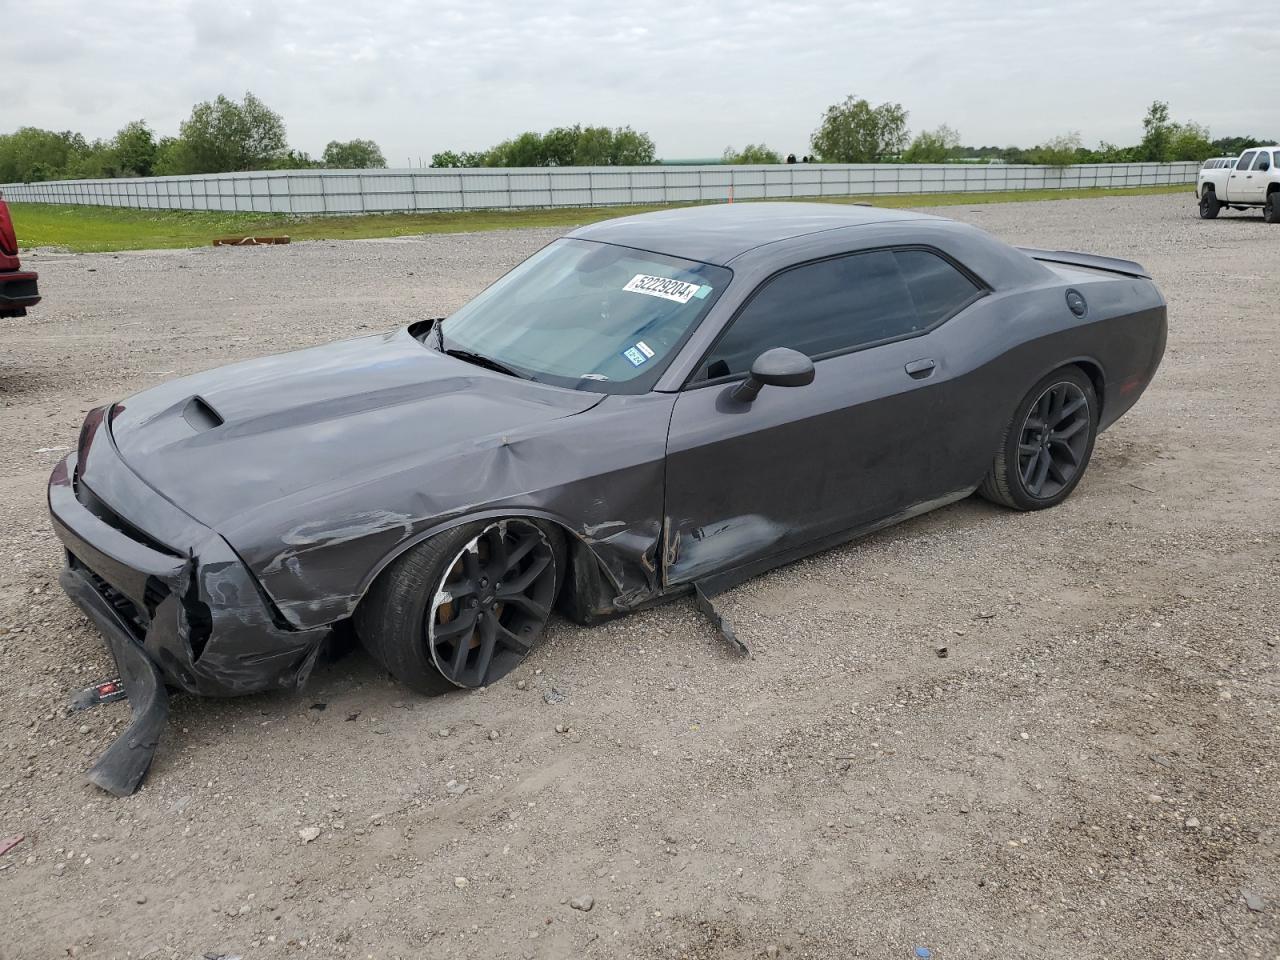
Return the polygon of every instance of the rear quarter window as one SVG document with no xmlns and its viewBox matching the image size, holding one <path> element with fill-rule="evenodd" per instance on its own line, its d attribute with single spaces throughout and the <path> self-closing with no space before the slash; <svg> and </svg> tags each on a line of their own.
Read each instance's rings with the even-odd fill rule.
<svg viewBox="0 0 1280 960">
<path fill-rule="evenodd" d="M 960 311 L 981 294 L 981 288 L 950 262 L 929 250 L 895 250 L 895 257 L 912 296 L 921 327 L 930 327 Z"/>
</svg>

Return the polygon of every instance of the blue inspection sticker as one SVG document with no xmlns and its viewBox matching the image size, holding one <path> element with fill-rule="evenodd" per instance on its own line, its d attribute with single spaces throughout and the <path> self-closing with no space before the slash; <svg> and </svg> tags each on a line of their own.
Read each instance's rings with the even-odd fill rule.
<svg viewBox="0 0 1280 960">
<path fill-rule="evenodd" d="M 621 353 L 632 365 L 638 367 L 654 356 L 654 352 L 643 340 L 634 345 Z"/>
</svg>

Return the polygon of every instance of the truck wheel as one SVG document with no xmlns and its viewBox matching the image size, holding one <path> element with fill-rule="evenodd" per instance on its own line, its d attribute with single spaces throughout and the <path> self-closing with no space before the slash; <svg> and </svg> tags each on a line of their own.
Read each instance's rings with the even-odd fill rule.
<svg viewBox="0 0 1280 960">
<path fill-rule="evenodd" d="M 1271 224 L 1275 224 L 1280 223 L 1280 190 L 1272 192 L 1268 197 L 1263 210 L 1264 221 Z"/>
<path fill-rule="evenodd" d="M 1220 211 L 1221 206 L 1214 190 L 1203 190 L 1199 204 L 1199 215 L 1201 219 L 1213 219 L 1217 217 Z"/>
</svg>

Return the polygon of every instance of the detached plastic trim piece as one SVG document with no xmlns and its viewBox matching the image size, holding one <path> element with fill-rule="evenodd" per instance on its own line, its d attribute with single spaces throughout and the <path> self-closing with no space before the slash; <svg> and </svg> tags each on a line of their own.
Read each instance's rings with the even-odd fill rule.
<svg viewBox="0 0 1280 960">
<path fill-rule="evenodd" d="M 742 656 L 751 656 L 750 650 L 746 643 L 739 638 L 730 623 L 715 607 L 708 592 L 704 589 L 703 582 L 694 582 L 694 600 L 696 608 L 703 614 L 716 629 L 720 636 Z"/>
<path fill-rule="evenodd" d="M 93 620 L 111 649 L 132 708 L 132 721 L 87 772 L 88 780 L 105 791 L 119 797 L 129 796 L 136 791 L 149 770 L 157 746 L 168 719 L 167 693 L 158 667 L 142 647 L 133 637 L 119 615 L 83 577 L 70 569 L 64 569 L 60 579 L 61 586 Z"/>
</svg>

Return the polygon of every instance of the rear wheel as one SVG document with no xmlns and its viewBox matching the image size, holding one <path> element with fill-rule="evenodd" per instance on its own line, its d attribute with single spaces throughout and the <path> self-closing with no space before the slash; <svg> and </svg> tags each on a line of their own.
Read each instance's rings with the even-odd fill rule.
<svg viewBox="0 0 1280 960">
<path fill-rule="evenodd" d="M 562 534 L 549 524 L 523 517 L 471 523 L 445 532 L 407 551 L 380 576 L 355 613 L 356 632 L 370 653 L 404 684 L 427 695 L 490 684 L 510 672 L 527 656 L 546 625 L 563 576 L 565 552 Z"/>
<path fill-rule="evenodd" d="M 1221 206 L 1216 195 L 1215 191 L 1206 189 L 1202 192 L 1199 204 L 1199 214 L 1201 219 L 1213 219 L 1217 217 L 1220 211 Z"/>
<path fill-rule="evenodd" d="M 985 498 L 1018 510 L 1035 510 L 1054 506 L 1066 499 L 1081 479 L 1089 463 L 1096 436 L 1099 411 L 1094 385 L 1079 367 L 1068 366 L 1044 378 L 1031 390 L 1015 412 L 980 491 Z"/>
<path fill-rule="evenodd" d="M 1267 198 L 1267 202 L 1264 207 L 1263 214 L 1265 222 L 1272 224 L 1280 223 L 1280 190 L 1272 192 Z"/>
</svg>

